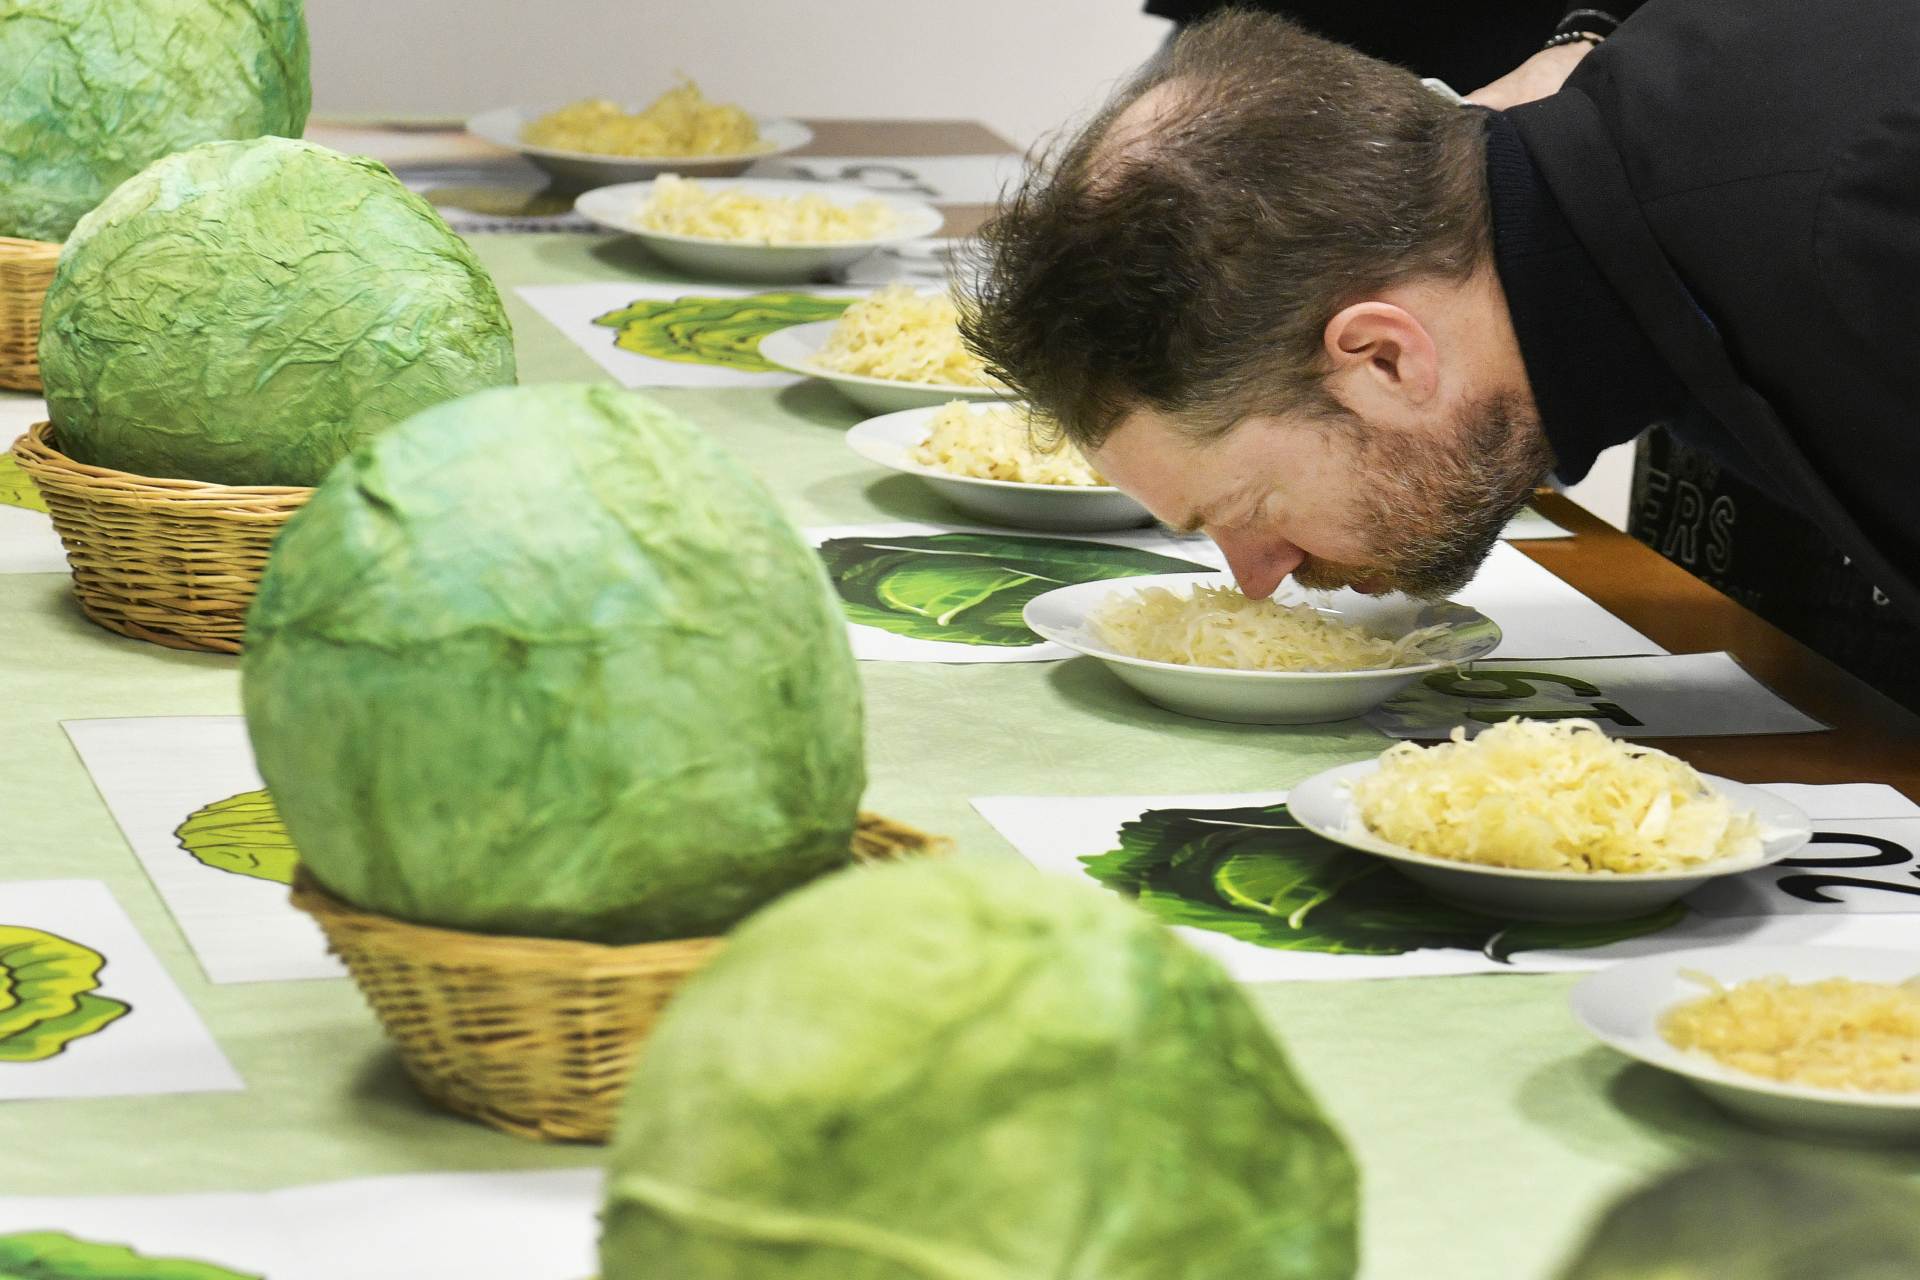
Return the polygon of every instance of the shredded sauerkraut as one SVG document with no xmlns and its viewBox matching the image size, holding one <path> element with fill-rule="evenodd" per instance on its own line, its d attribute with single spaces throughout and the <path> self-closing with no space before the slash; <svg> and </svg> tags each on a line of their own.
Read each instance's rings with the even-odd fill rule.
<svg viewBox="0 0 1920 1280">
<path fill-rule="evenodd" d="M 1737 812 L 1686 763 L 1654 748 L 1609 739 L 1592 721 L 1534 721 L 1515 719 L 1490 726 L 1469 742 L 1457 727 L 1451 741 L 1428 748 L 1402 742 L 1382 753 L 1378 771 L 1351 784 L 1357 820 L 1365 831 L 1427 855 L 1502 867 L 1598 873 L 1671 872 L 1759 853 L 1763 831 L 1752 815 Z"/>
<path fill-rule="evenodd" d="M 968 387 L 993 385 L 982 361 L 964 346 L 958 331 L 954 303 L 945 293 L 923 294 L 907 284 L 887 285 L 847 308 L 814 360 L 820 367 L 842 373 L 893 380 Z"/>
<path fill-rule="evenodd" d="M 1422 647 L 1447 633 L 1444 626 L 1425 627 L 1391 640 L 1326 615 L 1307 604 L 1283 604 L 1270 599 L 1253 601 L 1235 588 L 1196 585 L 1189 594 L 1152 586 L 1110 597 L 1087 619 L 1098 638 L 1119 653 L 1148 660 L 1186 665 L 1264 671 L 1313 672 L 1380 670 L 1431 661 Z"/>
<path fill-rule="evenodd" d="M 957 475 L 984 479 L 1067 486 L 1101 486 L 1106 484 L 1078 450 L 1063 440 L 1046 450 L 1035 448 L 1035 428 L 1024 409 L 1003 405 L 971 407 L 965 402 L 952 402 L 940 408 L 930 420 L 928 436 L 910 452 L 912 461 Z"/>
<path fill-rule="evenodd" d="M 607 99 L 585 99 L 556 109 L 525 125 L 521 139 L 534 145 L 594 154 L 655 157 L 696 157 L 746 155 L 772 149 L 760 136 L 753 118 L 738 107 L 708 101 L 692 81 L 683 81 L 637 113 L 627 113 Z"/>
<path fill-rule="evenodd" d="M 1920 975 L 1899 985 L 1835 978 L 1796 984 L 1774 975 L 1726 986 L 1705 975 L 1689 975 L 1714 988 L 1711 994 L 1673 1008 L 1661 1019 L 1661 1033 L 1678 1049 L 1702 1052 L 1737 1070 L 1785 1083 L 1862 1092 L 1920 1092 Z"/>
<path fill-rule="evenodd" d="M 708 189 L 698 182 L 665 173 L 654 179 L 651 195 L 635 214 L 635 226 L 639 229 L 758 245 L 817 244 L 869 239 L 891 233 L 899 223 L 895 212 L 879 200 L 864 200 L 851 204 L 837 204 L 818 194 L 768 197 L 753 195 L 738 188 Z"/>
</svg>

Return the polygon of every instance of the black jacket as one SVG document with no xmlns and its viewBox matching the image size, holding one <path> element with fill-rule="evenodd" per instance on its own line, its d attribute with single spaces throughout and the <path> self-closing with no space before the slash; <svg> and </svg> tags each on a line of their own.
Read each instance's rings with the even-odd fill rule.
<svg viewBox="0 0 1920 1280">
<path fill-rule="evenodd" d="M 1653 0 L 1579 66 L 1560 94 L 1505 113 L 1578 239 L 1693 402 L 1673 428 L 1810 517 L 1909 617 L 1920 618 L 1920 4 L 1905 0 Z M 1630 438 L 1631 429 L 1613 439 L 1572 442 L 1573 453 Z"/>
</svg>

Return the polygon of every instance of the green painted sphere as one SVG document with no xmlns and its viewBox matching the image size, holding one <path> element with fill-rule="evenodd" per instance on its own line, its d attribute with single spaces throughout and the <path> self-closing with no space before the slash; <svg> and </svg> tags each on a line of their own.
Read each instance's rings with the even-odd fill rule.
<svg viewBox="0 0 1920 1280">
<path fill-rule="evenodd" d="M 82 462 L 139 474 L 235 485 L 314 485 L 355 446 L 414 412 L 480 388 L 511 384 L 515 371 L 511 330 L 496 288 L 467 245 L 381 165 L 295 140 L 265 138 L 207 144 L 164 158 L 125 183 L 80 222 L 62 252 L 44 310 L 38 358 L 57 445 Z"/>
<path fill-rule="evenodd" d="M 300 136 L 310 105 L 309 50 L 301 0 L 7 0 L 0 4 L 0 235 L 63 241 L 79 218 L 123 181 L 165 155 L 208 141 L 272 135 Z"/>
<path fill-rule="evenodd" d="M 372 912 L 464 931 L 625 943 L 717 933 L 793 886 L 846 862 L 864 780 L 860 689 L 843 622 L 818 561 L 760 484 L 705 436 L 640 396 L 608 387 L 545 385 L 483 392 L 426 411 L 377 438 L 334 471 L 278 538 L 249 620 L 243 664 L 243 702 L 259 766 L 306 868 L 335 895 Z"/>
<path fill-rule="evenodd" d="M 1356 1259 L 1356 1172 L 1348 1153 L 1243 995 L 1217 965 L 1114 896 L 1006 860 L 950 859 L 851 869 L 793 895 L 741 926 L 715 960 L 677 995 L 641 1055 L 615 1135 L 600 1250 L 603 1280 L 994 1280 L 1047 1277 L 1165 1280 L 1351 1280 Z"/>
</svg>

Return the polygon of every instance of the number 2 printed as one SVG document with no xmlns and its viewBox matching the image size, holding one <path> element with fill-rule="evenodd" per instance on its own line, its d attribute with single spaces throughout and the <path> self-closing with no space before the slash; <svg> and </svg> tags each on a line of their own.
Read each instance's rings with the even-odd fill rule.
<svg viewBox="0 0 1920 1280">
<path fill-rule="evenodd" d="M 1778 866 L 1817 868 L 1858 868 L 1900 866 L 1914 862 L 1914 854 L 1905 846 L 1884 838 L 1836 832 L 1817 832 L 1811 838 L 1811 844 L 1851 845 L 1871 849 L 1871 853 L 1848 857 L 1804 857 L 1783 860 Z M 1836 888 L 1854 888 L 1920 897 L 1920 886 L 1847 875 L 1821 874 L 1795 874 L 1782 877 L 1775 883 L 1780 890 L 1801 901 L 1819 904 L 1841 904 L 1843 899 L 1831 896 L 1826 891 Z M 1907 874 L 1920 881 L 1920 868 L 1909 867 Z"/>
</svg>

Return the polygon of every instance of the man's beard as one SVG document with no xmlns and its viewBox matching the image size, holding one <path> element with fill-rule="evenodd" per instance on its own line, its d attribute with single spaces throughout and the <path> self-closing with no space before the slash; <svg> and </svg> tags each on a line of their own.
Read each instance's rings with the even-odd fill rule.
<svg viewBox="0 0 1920 1280">
<path fill-rule="evenodd" d="M 1300 586 L 1321 590 L 1360 585 L 1374 592 L 1399 591 L 1417 597 L 1439 598 L 1460 590 L 1473 578 L 1511 520 L 1555 462 L 1533 408 L 1518 394 L 1504 392 L 1468 404 L 1456 418 L 1455 429 L 1439 437 L 1386 431 L 1356 423 L 1360 510 L 1352 531 L 1374 549 L 1368 564 L 1348 565 L 1309 558 L 1291 575 Z"/>
</svg>

